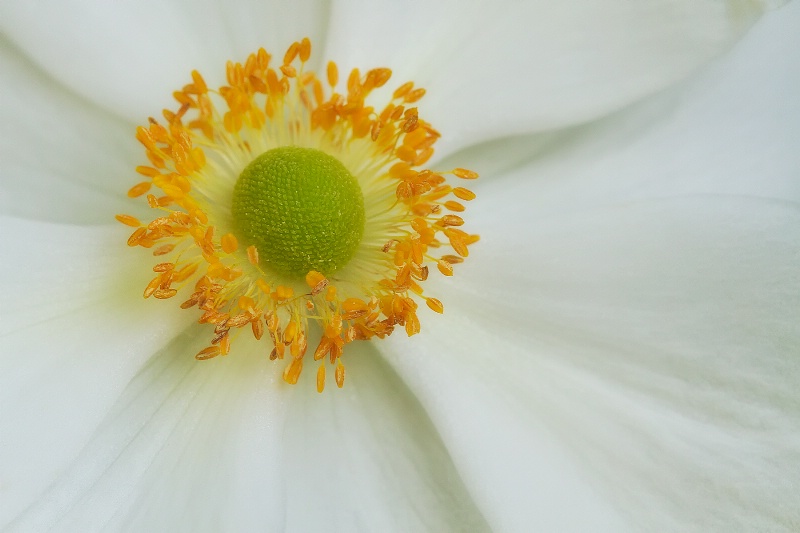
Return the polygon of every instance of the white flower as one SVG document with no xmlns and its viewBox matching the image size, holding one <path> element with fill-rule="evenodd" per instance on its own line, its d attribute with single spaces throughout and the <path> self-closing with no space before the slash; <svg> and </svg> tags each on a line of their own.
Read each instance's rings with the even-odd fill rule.
<svg viewBox="0 0 800 533">
<path fill-rule="evenodd" d="M 3 242 L 0 394 L 0 527 L 13 531 L 794 531 L 800 528 L 800 319 L 798 182 L 800 6 L 795 3 L 769 16 L 729 50 L 760 14 L 765 3 L 711 0 L 441 3 L 207 2 L 2 4 L 1 8 L 0 233 Z M 310 385 L 286 386 L 280 368 L 246 350 L 200 364 L 191 357 L 207 342 L 189 314 L 139 298 L 148 276 L 112 215 L 131 210 L 124 194 L 140 156 L 132 128 L 164 105 L 193 67 L 208 75 L 261 46 L 277 50 L 307 34 L 344 67 L 390 66 L 397 80 L 411 79 L 429 90 L 421 110 L 444 135 L 439 157 L 482 173 L 470 221 L 483 238 L 457 276 L 436 286 L 448 311 L 424 320 L 422 335 L 354 345 L 347 356 L 348 384 L 319 396 Z M 700 73 L 678 83 L 723 52 Z"/>
</svg>

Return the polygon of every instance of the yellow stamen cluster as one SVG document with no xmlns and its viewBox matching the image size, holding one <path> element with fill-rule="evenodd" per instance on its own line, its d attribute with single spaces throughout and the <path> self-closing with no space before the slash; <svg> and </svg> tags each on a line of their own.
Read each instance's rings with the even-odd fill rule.
<svg viewBox="0 0 800 533">
<path fill-rule="evenodd" d="M 128 190 L 129 197 L 146 196 L 148 205 L 163 214 L 146 224 L 129 215 L 117 215 L 119 221 L 134 228 L 127 245 L 153 249 L 152 254 L 165 260 L 153 266 L 154 277 L 144 290 L 144 298 L 170 299 L 188 284 L 192 291 L 180 307 L 200 309 L 200 323 L 213 325 L 211 344 L 195 356 L 201 360 L 228 354 L 233 336 L 247 328 L 257 340 L 267 332 L 270 339 L 270 359 L 289 359 L 282 376 L 287 383 L 296 384 L 305 363 L 310 336 L 314 336 L 313 360 L 318 363 L 317 389 L 324 389 L 326 361 L 333 366 L 336 385 L 343 386 L 345 372 L 341 358 L 344 346 L 352 341 L 390 335 L 396 326 L 403 326 L 409 337 L 421 331 L 416 298 L 424 299 L 428 307 L 441 314 L 442 302 L 424 295 L 420 283 L 427 279 L 431 262 L 447 277 L 479 238 L 462 231 L 464 203 L 476 197 L 469 189 L 448 185 L 445 174 L 468 180 L 478 175 L 461 167 L 444 172 L 420 168 L 429 160 L 440 134 L 420 118 L 413 106 L 426 92 L 409 82 L 398 87 L 380 113 L 366 103 L 369 96 L 388 82 L 392 71 L 381 67 L 362 75 L 357 68 L 348 75 L 345 94 L 337 93 L 338 69 L 333 61 L 327 65 L 325 82 L 304 69 L 311 55 L 311 43 L 305 39 L 290 46 L 279 66 L 271 67 L 272 57 L 262 48 L 243 63 L 227 63 L 227 85 L 212 91 L 198 72 L 192 72 L 192 82 L 173 94 L 180 106 L 177 111 L 163 110 L 164 123 L 151 119 L 135 133 L 151 164 L 135 169 L 147 179 Z M 357 179 L 364 195 L 366 218 L 363 240 L 350 264 L 326 276 L 313 270 L 300 280 L 282 277 L 260 264 L 257 247 L 237 239 L 231 218 L 231 190 L 243 168 L 260 154 L 272 148 L 292 145 L 319 149 L 339 159 Z M 447 246 L 454 252 L 433 256 L 433 251 Z M 320 324 L 316 330 L 308 330 L 311 323 Z"/>
</svg>

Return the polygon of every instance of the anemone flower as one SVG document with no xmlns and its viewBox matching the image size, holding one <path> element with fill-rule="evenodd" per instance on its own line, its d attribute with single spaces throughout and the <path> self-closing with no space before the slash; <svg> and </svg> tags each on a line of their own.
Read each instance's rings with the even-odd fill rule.
<svg viewBox="0 0 800 533">
<path fill-rule="evenodd" d="M 765 2 L 721 0 L 439 3 L 343 2 L 203 2 L 99 2 L 7 3 L 0 7 L 3 93 L 0 225 L 4 241 L 0 415 L 0 529 L 15 531 L 794 531 L 800 526 L 800 400 L 798 396 L 800 196 L 799 5 L 791 4 L 762 18 Z M 296 64 L 339 89 L 352 68 L 359 68 L 350 95 L 387 78 L 426 88 L 411 112 L 380 123 L 398 136 L 438 137 L 430 168 L 480 176 L 464 219 L 481 238 L 450 277 L 447 264 L 434 263 L 424 289 L 429 306 L 369 309 L 391 315 L 381 323 L 361 321 L 341 354 L 328 345 L 324 354 L 347 365 L 347 381 L 317 394 L 313 372 L 270 360 L 261 318 L 249 318 L 253 331 L 228 344 L 229 316 L 213 325 L 197 323 L 202 299 L 188 287 L 177 292 L 193 309 L 141 296 L 154 276 L 152 251 L 124 245 L 132 230 L 113 220 L 118 213 L 129 223 L 152 210 L 126 196 L 144 157 L 135 137 L 162 108 L 198 110 L 205 85 L 224 85 L 226 61 L 267 61 L 259 47 L 270 51 L 290 83 Z M 194 255 L 233 280 L 239 275 L 213 254 L 243 254 L 230 237 Z M 329 309 L 326 274 L 310 271 L 305 306 Z M 154 206 L 179 212 L 181 181 L 160 184 L 168 199 Z M 387 243 L 404 266 L 417 244 Z M 140 233 L 133 241 L 168 255 L 171 249 Z M 223 131 L 212 115 L 199 115 L 198 130 Z M 212 219 L 219 193 L 211 187 L 202 194 Z M 412 185 L 397 186 L 397 202 L 419 196 Z M 337 302 L 356 317 L 367 300 Z M 270 123 L 287 133 L 294 123 L 278 113 Z M 201 222 L 186 230 L 202 250 Z M 377 224 L 366 206 L 365 240 Z M 336 60 L 342 79 L 325 71 L 328 60 Z M 222 129 L 240 131 L 235 112 Z M 326 335 L 333 318 L 309 329 Z M 456 233 L 454 248 L 476 239 Z M 166 119 L 180 138 L 180 118 Z M 383 193 L 364 190 L 366 205 Z M 427 230 L 414 221 L 417 243 Z M 256 149 L 233 141 L 228 150 Z M 219 337 L 208 352 L 210 327 Z"/>
</svg>

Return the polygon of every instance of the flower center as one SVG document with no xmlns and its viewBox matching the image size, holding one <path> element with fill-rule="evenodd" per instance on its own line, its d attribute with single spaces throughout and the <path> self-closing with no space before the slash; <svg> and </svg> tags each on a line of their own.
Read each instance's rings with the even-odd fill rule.
<svg viewBox="0 0 800 533">
<path fill-rule="evenodd" d="M 234 188 L 232 206 L 234 225 L 240 237 L 256 246 L 264 262 L 279 273 L 300 279 L 313 269 L 327 275 L 342 268 L 354 255 L 363 235 L 365 218 L 363 196 L 357 181 L 338 159 L 317 149 L 290 146 L 271 149 L 254 159 L 242 172 Z"/>
<path fill-rule="evenodd" d="M 475 194 L 467 188 L 451 185 L 445 175 L 471 181 L 478 174 L 462 168 L 439 170 L 425 168 L 440 133 L 421 118 L 415 105 L 426 93 L 409 81 L 394 89 L 383 108 L 372 107 L 372 93 L 390 81 L 390 69 L 352 70 L 341 84 L 337 64 L 329 61 L 323 77 L 305 69 L 312 51 L 309 39 L 292 43 L 277 66 L 264 48 L 249 56 L 244 63 L 227 62 L 225 73 L 226 84 L 211 90 L 201 74 L 193 70 L 190 83 L 174 93 L 178 109 L 163 111 L 163 123 L 153 118 L 137 129 L 136 138 L 144 146 L 147 163 L 135 169 L 147 179 L 129 189 L 129 197 L 144 197 L 157 216 L 145 223 L 130 215 L 117 215 L 117 221 L 134 228 L 126 243 L 152 250 L 154 276 L 144 289 L 144 298 L 169 299 L 182 293 L 181 309 L 198 309 L 200 323 L 210 327 L 210 343 L 194 356 L 200 361 L 230 354 L 232 342 L 246 327 L 259 342 L 263 336 L 269 360 L 286 360 L 282 378 L 289 384 L 296 384 L 305 365 L 316 365 L 316 388 L 321 392 L 326 384 L 326 367 L 332 367 L 336 386 L 344 385 L 343 347 L 358 340 L 383 339 L 401 327 L 409 337 L 421 331 L 419 301 L 436 313 L 443 313 L 443 304 L 422 289 L 432 267 L 449 277 L 479 238 L 462 230 L 462 213 Z"/>
</svg>

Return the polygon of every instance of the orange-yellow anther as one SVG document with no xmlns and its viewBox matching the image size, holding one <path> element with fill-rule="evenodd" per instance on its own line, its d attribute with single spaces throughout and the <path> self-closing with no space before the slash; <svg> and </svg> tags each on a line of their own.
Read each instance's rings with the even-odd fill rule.
<svg viewBox="0 0 800 533">
<path fill-rule="evenodd" d="M 318 368 L 316 380 L 316 384 L 318 393 L 322 393 L 324 389 L 325 383 L 325 364 L 320 364 Z"/>
<path fill-rule="evenodd" d="M 299 329 L 297 321 L 291 321 L 287 326 L 283 336 L 283 343 L 287 344 L 291 343 L 294 339 Z"/>
<path fill-rule="evenodd" d="M 208 91 L 207 87 L 203 78 L 199 72 L 194 69 L 191 74 L 193 81 L 194 86 L 196 90 L 197 94 L 203 94 Z"/>
<path fill-rule="evenodd" d="M 402 98 L 411 91 L 414 85 L 414 82 L 407 82 L 402 85 L 394 91 L 393 96 L 394 99 L 398 99 Z"/>
<path fill-rule="evenodd" d="M 228 354 L 230 350 L 230 336 L 226 331 L 222 336 L 219 344 L 220 350 L 220 354 L 224 356 Z"/>
<path fill-rule="evenodd" d="M 251 327 L 253 335 L 256 340 L 260 340 L 262 338 L 264 330 L 264 324 L 260 317 L 257 317 L 251 321 Z"/>
<path fill-rule="evenodd" d="M 129 189 L 127 193 L 127 197 L 135 198 L 141 196 L 149 191 L 151 187 L 151 182 L 141 182 L 134 186 Z"/>
<path fill-rule="evenodd" d="M 424 88 L 420 88 L 409 91 L 404 97 L 405 102 L 409 103 L 413 103 L 418 101 L 425 95 L 426 91 Z"/>
<path fill-rule="evenodd" d="M 475 179 L 480 176 L 475 172 L 467 169 L 461 168 L 456 168 L 451 172 L 456 176 L 463 179 Z"/>
<path fill-rule="evenodd" d="M 339 388 L 343 387 L 345 376 L 345 368 L 341 360 L 339 360 L 336 367 L 335 374 L 335 380 Z"/>
<path fill-rule="evenodd" d="M 347 298 L 342 304 L 342 308 L 346 311 L 351 312 L 359 310 L 367 310 L 368 308 L 367 304 L 363 300 L 356 298 Z"/>
<path fill-rule="evenodd" d="M 286 300 L 292 297 L 294 292 L 292 287 L 282 286 L 278 286 L 273 294 L 273 298 L 277 300 Z"/>
<path fill-rule="evenodd" d="M 252 265 L 259 265 L 259 258 L 258 251 L 255 245 L 248 246 L 246 251 L 248 260 Z"/>
<path fill-rule="evenodd" d="M 132 216 L 128 215 L 121 215 L 119 214 L 114 216 L 118 221 L 125 225 L 133 227 L 138 227 L 142 225 L 140 221 L 136 218 Z"/>
<path fill-rule="evenodd" d="M 196 359 L 201 360 L 210 359 L 220 355 L 221 350 L 219 346 L 210 346 L 200 351 L 198 354 L 194 355 Z"/>
<path fill-rule="evenodd" d="M 134 169 L 142 181 L 127 191 L 130 198 L 143 197 L 157 215 L 148 222 L 122 213 L 115 218 L 132 229 L 127 245 L 148 248 L 158 259 L 143 293 L 144 298 L 171 299 L 180 291 L 188 291 L 179 307 L 198 310 L 199 322 L 214 329 L 210 344 L 195 355 L 200 360 L 228 354 L 240 328 L 248 328 L 256 339 L 270 344 L 265 351 L 273 361 L 286 358 L 283 379 L 292 385 L 298 381 L 306 354 L 310 323 L 321 325 L 322 335 L 312 357 L 320 362 L 317 372 L 317 390 L 324 390 L 326 358 L 334 365 L 337 387 L 344 385 L 343 348 L 356 340 L 386 337 L 399 328 L 412 336 L 422 331 L 417 312 L 420 298 L 435 312 L 443 312 L 442 302 L 423 293 L 432 261 L 443 275 L 453 276 L 453 265 L 461 262 L 479 237 L 462 231 L 464 204 L 476 197 L 469 189 L 448 185 L 445 174 L 473 180 L 478 173 L 461 168 L 441 173 L 424 168 L 440 135 L 421 115 L 415 104 L 426 92 L 411 81 L 397 87 L 386 106 L 374 108 L 370 93 L 391 80 L 390 68 L 354 69 L 348 73 L 344 95 L 332 92 L 339 82 L 338 66 L 329 61 L 323 77 L 307 69 L 312 51 L 311 40 L 304 38 L 290 45 L 279 64 L 270 65 L 271 56 L 262 48 L 241 62 L 228 62 L 225 68 L 227 85 L 211 90 L 200 72 L 191 71 L 191 81 L 173 93 L 178 108 L 162 112 L 163 120 L 152 118 L 135 132 L 144 149 L 143 163 Z M 257 247 L 229 233 L 233 229 L 225 201 L 232 184 L 229 167 L 246 165 L 253 152 L 281 145 L 281 138 L 320 149 L 339 159 L 358 180 L 371 215 L 363 242 L 349 265 L 327 275 L 312 270 L 299 279 L 278 278 L 267 265 L 260 265 Z"/>
<path fill-rule="evenodd" d="M 270 285 L 266 283 L 263 279 L 258 279 L 256 282 L 256 286 L 265 294 L 270 294 L 271 290 Z"/>
<path fill-rule="evenodd" d="M 303 63 L 307 62 L 310 56 L 311 52 L 311 43 L 309 39 L 305 36 L 300 43 L 299 48 L 299 55 L 300 59 Z"/>
<path fill-rule="evenodd" d="M 230 254 L 236 251 L 238 247 L 238 240 L 233 234 L 229 233 L 222 237 L 221 242 L 222 248 L 225 253 Z"/>
<path fill-rule="evenodd" d="M 292 359 L 289 365 L 285 369 L 283 375 L 283 379 L 288 383 L 293 385 L 297 383 L 299 377 L 302 370 L 303 364 L 303 358 L 299 359 Z"/>
<path fill-rule="evenodd" d="M 138 228 L 132 233 L 127 242 L 128 246 L 134 246 L 139 245 L 140 241 L 143 240 L 147 232 L 147 228 Z"/>
<path fill-rule="evenodd" d="M 336 287 L 331 285 L 327 287 L 327 288 L 325 296 L 325 300 L 329 302 L 333 302 L 336 298 Z"/>
<path fill-rule="evenodd" d="M 157 248 L 153 251 L 153 255 L 156 256 L 165 255 L 171 253 L 175 248 L 175 244 L 169 243 L 171 244 L 166 244 L 161 246 Z"/>
<path fill-rule="evenodd" d="M 314 353 L 314 359 L 319 360 L 325 357 L 330 351 L 333 342 L 330 338 L 324 337 L 321 340 Z"/>
<path fill-rule="evenodd" d="M 460 187 L 453 188 L 453 194 L 458 198 L 465 201 L 470 201 L 476 198 L 475 193 L 468 189 Z"/>
<path fill-rule="evenodd" d="M 448 276 L 452 276 L 454 272 L 453 268 L 451 263 L 441 259 L 437 261 L 437 268 L 443 275 Z"/>
<path fill-rule="evenodd" d="M 300 43 L 294 41 L 287 50 L 284 56 L 283 61 L 283 65 L 288 65 L 293 62 L 297 56 L 300 47 Z"/>
<path fill-rule="evenodd" d="M 316 289 L 321 284 L 325 282 L 326 280 L 325 276 L 319 272 L 311 270 L 307 273 L 305 277 L 306 284 L 312 289 Z M 317 293 L 321 291 L 318 290 Z"/>
<path fill-rule="evenodd" d="M 373 69 L 368 72 L 366 81 L 365 86 L 369 89 L 382 87 L 391 77 L 392 73 L 390 69 L 386 68 L 379 68 L 377 69 Z"/>
<path fill-rule="evenodd" d="M 448 201 L 443 204 L 445 208 L 451 211 L 456 212 L 463 212 L 465 209 L 464 205 L 458 202 L 454 201 Z"/>
<path fill-rule="evenodd" d="M 337 314 L 332 316 L 330 320 L 326 325 L 324 331 L 325 336 L 331 339 L 338 338 L 341 332 L 342 326 L 342 316 Z"/>
<path fill-rule="evenodd" d="M 464 220 L 460 216 L 454 215 L 445 215 L 439 220 L 443 226 L 460 226 L 464 224 Z"/>
<path fill-rule="evenodd" d="M 427 298 L 426 303 L 430 309 L 438 313 L 443 313 L 443 306 L 442 302 L 435 298 Z"/>
<path fill-rule="evenodd" d="M 327 66 L 327 79 L 330 86 L 333 87 L 337 85 L 338 81 L 338 68 L 335 62 L 330 61 Z"/>
</svg>

